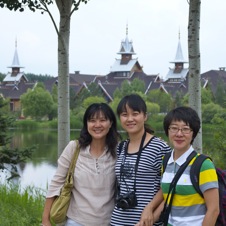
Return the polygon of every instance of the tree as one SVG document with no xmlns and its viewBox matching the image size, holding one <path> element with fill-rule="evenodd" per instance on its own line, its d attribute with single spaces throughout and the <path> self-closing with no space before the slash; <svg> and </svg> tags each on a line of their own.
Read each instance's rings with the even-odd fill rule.
<svg viewBox="0 0 226 226">
<path fill-rule="evenodd" d="M 145 89 L 145 85 L 144 81 L 141 80 L 137 78 L 136 78 L 131 81 L 125 80 L 121 83 L 121 87 L 116 89 L 113 95 L 114 97 L 121 98 L 126 95 L 128 95 L 132 93 L 139 93 L 139 95 L 144 93 Z"/>
<path fill-rule="evenodd" d="M 82 104 L 85 99 L 89 97 L 97 96 L 99 97 L 103 97 L 103 95 L 99 86 L 97 83 L 92 82 L 92 83 L 87 86 L 87 88 L 83 88 L 79 94 L 77 96 L 76 94 L 74 90 L 75 89 L 71 89 L 70 96 L 71 101 L 70 105 L 71 109 L 79 108 Z"/>
<path fill-rule="evenodd" d="M 40 119 L 50 114 L 53 114 L 54 104 L 53 99 L 50 93 L 43 88 L 39 86 L 40 87 L 36 87 L 34 90 L 28 89 L 28 91 L 21 96 L 21 102 L 23 110 L 24 115 L 27 116 L 31 116 L 31 117 L 36 119 L 37 120 L 42 120 Z"/>
<path fill-rule="evenodd" d="M 6 7 L 11 10 L 20 10 L 22 13 L 27 6 L 31 11 L 39 10 L 43 13 L 47 13 L 50 17 L 55 29 L 58 36 L 58 154 L 59 156 L 70 139 L 70 120 L 69 97 L 69 47 L 70 27 L 70 23 L 72 14 L 78 9 L 81 2 L 86 3 L 89 1 L 87 0 L 54 0 L 56 1 L 50 0 L 0 0 L 0 7 Z M 53 4 L 55 2 L 59 12 L 60 16 L 59 25 L 59 29 L 48 7 L 49 5 Z"/>
<path fill-rule="evenodd" d="M 213 102 L 213 96 L 212 91 L 204 88 L 201 88 L 201 103 L 203 104 L 207 104 L 211 102 Z"/>
<path fill-rule="evenodd" d="M 171 95 L 168 94 L 158 89 L 154 89 L 156 90 L 150 90 L 152 91 L 148 92 L 148 101 L 155 103 L 157 103 L 160 107 L 160 112 L 169 112 L 172 108 L 173 102 L 171 98 Z"/>
<path fill-rule="evenodd" d="M 201 107 L 201 87 L 200 64 L 200 49 L 199 42 L 200 20 L 200 10 L 201 0 L 190 0 L 189 3 L 189 10 L 188 33 L 188 42 L 189 64 L 189 73 L 188 77 L 189 83 L 189 106 L 196 110 L 202 122 Z M 201 127 L 199 132 L 194 142 L 194 147 L 197 151 L 202 152 L 202 124 L 201 122 Z"/>
<path fill-rule="evenodd" d="M 221 106 L 225 108 L 226 108 L 226 86 L 222 80 L 220 80 L 219 82 L 218 80 L 217 87 L 215 95 L 215 102 Z"/>
<path fill-rule="evenodd" d="M 0 97 L 0 168 L 1 172 L 6 170 L 10 172 L 10 177 L 7 179 L 10 179 L 14 177 L 19 176 L 17 172 L 17 164 L 19 163 L 23 163 L 29 158 L 31 158 L 32 153 L 35 147 L 19 149 L 17 148 L 14 149 L 10 144 L 11 144 L 11 138 L 8 133 L 8 129 L 12 126 L 15 120 L 15 119 L 7 114 L 5 107 L 5 106 L 9 104 L 5 101 L 4 101 L 2 97 Z"/>
<path fill-rule="evenodd" d="M 89 105 L 95 103 L 106 103 L 106 100 L 102 97 L 95 96 L 91 96 L 89 97 L 84 100 L 82 105 L 84 109 L 88 108 Z"/>
</svg>

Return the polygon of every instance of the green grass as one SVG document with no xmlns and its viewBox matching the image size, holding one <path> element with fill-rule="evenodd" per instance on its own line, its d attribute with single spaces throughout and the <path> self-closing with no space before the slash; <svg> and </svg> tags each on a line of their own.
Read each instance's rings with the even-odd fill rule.
<svg viewBox="0 0 226 226">
<path fill-rule="evenodd" d="M 42 213 L 45 199 L 41 190 L 37 190 L 36 188 L 32 187 L 27 187 L 26 189 L 22 190 L 17 186 L 6 184 L 0 184 L 0 211 L 1 215 L 0 220 L 0 225 L 9 226 L 36 226 L 40 225 L 41 221 Z"/>
</svg>

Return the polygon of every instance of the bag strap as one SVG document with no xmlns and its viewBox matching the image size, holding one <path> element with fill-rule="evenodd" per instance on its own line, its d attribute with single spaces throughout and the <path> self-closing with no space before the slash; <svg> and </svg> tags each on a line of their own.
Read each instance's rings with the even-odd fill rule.
<svg viewBox="0 0 226 226">
<path fill-rule="evenodd" d="M 79 144 L 77 140 L 76 142 L 75 140 L 76 148 L 74 152 L 73 157 L 70 164 L 67 175 L 67 178 L 69 175 L 73 175 L 74 173 L 74 171 L 76 164 L 79 154 L 80 150 L 79 148 Z"/>
<path fill-rule="evenodd" d="M 171 152 L 167 153 L 166 153 L 163 158 L 163 163 L 162 168 L 163 166 L 162 171 L 163 169 L 162 174 L 164 173 L 169 159 L 171 155 Z"/>
<path fill-rule="evenodd" d="M 181 165 L 173 179 L 170 185 L 166 200 L 164 206 L 164 211 L 163 209 L 164 215 L 164 225 L 167 225 L 169 216 L 171 210 L 173 198 L 175 193 L 176 185 L 179 179 L 188 165 L 189 165 L 190 161 L 197 155 L 197 152 L 195 151 L 193 151 L 187 158 L 185 162 Z M 169 205 L 167 205 L 169 197 L 170 197 L 170 200 Z"/>
<path fill-rule="evenodd" d="M 205 160 L 209 158 L 211 161 L 211 158 L 203 154 L 199 154 L 201 155 L 198 155 L 191 167 L 190 173 L 190 177 L 192 184 L 197 192 L 199 193 L 199 195 L 203 197 L 203 195 L 200 189 L 199 185 L 199 181 L 200 171 L 202 164 Z"/>
</svg>

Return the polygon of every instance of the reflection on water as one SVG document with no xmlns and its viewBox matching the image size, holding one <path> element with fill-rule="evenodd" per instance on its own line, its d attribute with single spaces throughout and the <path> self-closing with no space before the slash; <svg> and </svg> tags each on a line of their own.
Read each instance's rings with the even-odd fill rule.
<svg viewBox="0 0 226 226">
<path fill-rule="evenodd" d="M 27 161 L 26 163 L 20 164 L 18 166 L 18 172 L 21 177 L 14 178 L 12 182 L 21 186 L 21 188 L 25 188 L 28 186 L 33 186 L 41 189 L 46 190 L 49 183 L 55 172 L 57 165 L 57 160 L 58 156 L 57 149 L 57 131 L 49 130 L 36 130 L 28 131 L 15 130 L 11 131 L 12 141 L 12 148 L 20 148 L 29 147 L 33 145 L 38 145 L 32 156 L 32 159 Z M 4 182 L 8 176 L 6 173 L 0 173 L 0 182 Z M 78 132 L 71 132 L 71 140 L 78 136 Z"/>
</svg>

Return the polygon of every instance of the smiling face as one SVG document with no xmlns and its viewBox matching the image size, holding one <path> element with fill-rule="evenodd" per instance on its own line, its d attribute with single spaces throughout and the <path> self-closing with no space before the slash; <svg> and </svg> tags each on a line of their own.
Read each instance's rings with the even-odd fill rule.
<svg viewBox="0 0 226 226">
<path fill-rule="evenodd" d="M 136 111 L 132 109 L 127 105 L 126 104 L 125 110 L 121 112 L 119 116 L 120 118 L 121 125 L 125 131 L 129 134 L 142 133 L 144 132 L 144 124 L 147 119 L 147 115 L 143 112 Z"/>
<path fill-rule="evenodd" d="M 173 147 L 175 151 L 181 154 L 182 154 L 188 150 L 191 144 L 191 142 L 193 138 L 193 132 L 189 126 L 188 124 L 187 124 L 183 121 L 172 121 L 169 127 L 168 132 L 168 136 L 169 140 Z"/>
<path fill-rule="evenodd" d="M 110 129 L 112 124 L 110 120 L 105 117 L 102 111 L 100 111 L 96 113 L 87 121 L 87 128 L 89 133 L 92 137 L 92 139 L 105 139 Z"/>
</svg>

